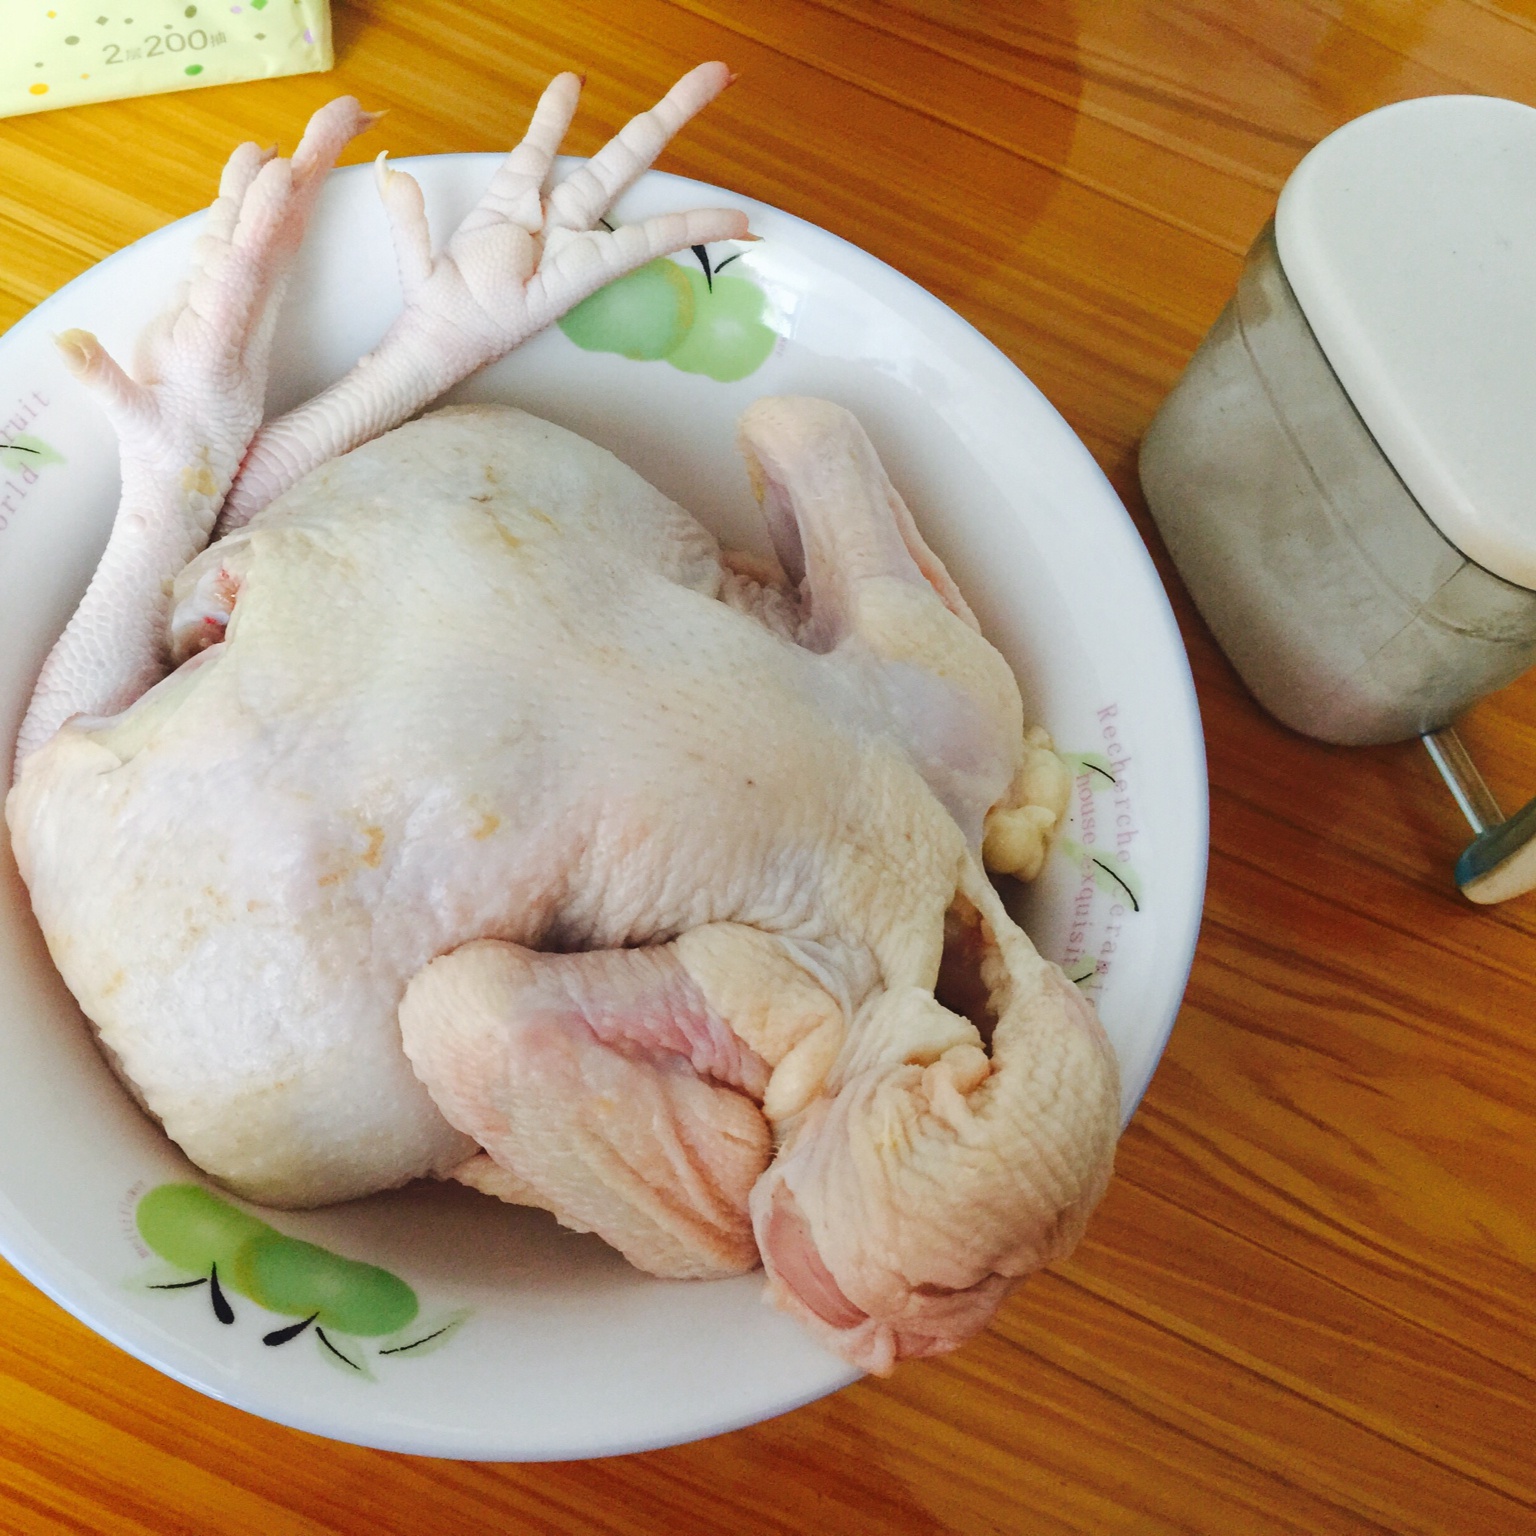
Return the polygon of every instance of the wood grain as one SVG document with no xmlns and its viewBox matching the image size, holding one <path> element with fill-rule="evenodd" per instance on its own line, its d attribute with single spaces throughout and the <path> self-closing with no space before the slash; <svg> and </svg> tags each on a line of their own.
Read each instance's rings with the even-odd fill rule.
<svg viewBox="0 0 1536 1536">
<path fill-rule="evenodd" d="M 1243 693 L 1183 594 L 1140 504 L 1133 463 L 1139 434 L 1234 285 L 1243 253 L 1305 149 L 1351 116 L 1400 97 L 1468 90 L 1536 100 L 1536 7 L 1527 0 L 783 0 L 745 5 L 724 0 L 361 0 L 338 6 L 336 74 L 96 106 L 0 122 L 0 327 L 122 244 L 206 203 L 226 148 L 244 136 L 291 144 L 311 108 L 344 88 L 387 108 L 393 154 L 502 148 L 542 80 L 562 66 L 590 73 L 573 149 L 586 153 L 691 62 L 724 56 L 742 78 L 662 163 L 780 205 L 850 238 L 937 293 L 1002 347 L 1066 415 L 1125 497 L 1167 580 L 1193 661 L 1209 741 L 1213 843 L 1205 926 L 1185 1006 L 1162 1067 L 1122 1146 L 1119 1177 L 1077 1255 L 1016 1294 L 991 1332 L 964 1351 L 713 1442 L 607 1462 L 523 1467 L 430 1462 L 325 1443 L 203 1399 L 116 1352 L 7 1270 L 0 1274 L 0 1529 L 19 1532 L 806 1533 L 1520 1533 L 1536 1526 L 1536 899 L 1478 911 L 1457 898 L 1447 872 L 1466 832 L 1417 747 L 1329 750 L 1272 724 Z M 1536 793 L 1536 677 L 1475 709 L 1464 734 L 1506 805 Z"/>
</svg>

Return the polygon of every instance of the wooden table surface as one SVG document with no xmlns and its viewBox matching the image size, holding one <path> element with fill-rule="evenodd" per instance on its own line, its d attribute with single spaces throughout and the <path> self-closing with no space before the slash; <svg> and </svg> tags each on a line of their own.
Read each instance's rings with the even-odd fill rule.
<svg viewBox="0 0 1536 1536">
<path fill-rule="evenodd" d="M 1419 746 L 1331 750 L 1280 729 L 1247 698 L 1191 607 L 1146 516 L 1133 473 L 1138 436 L 1235 284 L 1244 251 L 1302 153 L 1349 117 L 1405 96 L 1474 90 L 1536 102 L 1536 0 L 352 0 L 338 7 L 336 72 L 0 121 L 0 328 L 122 244 L 206 203 L 227 149 L 247 136 L 291 146 L 309 111 L 343 89 L 390 111 L 392 154 L 504 148 L 546 77 L 569 66 L 590 76 L 571 148 L 585 154 L 696 60 L 724 57 L 742 77 L 661 163 L 776 204 L 846 236 L 927 286 L 995 341 L 1067 416 L 1126 500 L 1166 579 L 1192 659 L 1209 744 L 1213 844 L 1205 923 L 1184 1008 L 1158 1075 L 1122 1143 L 1117 1178 L 1076 1256 L 1017 1292 L 990 1332 L 950 1359 L 914 1364 L 761 1426 L 700 1444 L 612 1461 L 540 1466 L 436 1462 L 330 1444 L 209 1401 L 117 1352 L 5 1269 L 0 1276 L 0 1527 L 20 1532 L 1056 1533 L 1527 1532 L 1536 1519 L 1536 897 L 1487 911 L 1461 902 L 1448 873 L 1466 832 Z M 1506 806 L 1536 793 L 1536 675 L 1472 712 L 1464 734 Z"/>
</svg>

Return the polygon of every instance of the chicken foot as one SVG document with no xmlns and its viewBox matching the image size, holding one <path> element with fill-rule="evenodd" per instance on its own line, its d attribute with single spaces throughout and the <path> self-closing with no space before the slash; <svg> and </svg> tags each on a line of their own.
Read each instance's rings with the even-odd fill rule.
<svg viewBox="0 0 1536 1536">
<path fill-rule="evenodd" d="M 166 580 L 206 545 L 214 520 L 261 419 L 274 323 L 294 256 L 326 175 L 344 146 L 376 120 L 350 98 L 341 98 L 314 114 L 291 161 L 247 142 L 232 154 L 194 250 L 191 272 L 175 305 L 143 334 L 131 375 L 87 331 L 67 330 L 57 340 L 68 367 L 96 394 L 120 438 L 122 496 L 104 553 L 84 598 L 46 661 L 17 740 L 17 766 L 74 714 L 114 715 L 147 691 L 165 673 Z"/>
<path fill-rule="evenodd" d="M 670 213 L 610 230 L 601 223 L 610 206 L 648 168 L 682 126 L 724 89 L 732 77 L 723 63 L 707 63 L 684 75 L 654 108 L 634 118 L 615 138 L 568 178 L 552 186 L 556 155 L 576 109 L 582 81 L 575 74 L 561 74 L 546 88 L 523 140 L 501 165 L 484 196 L 434 257 L 420 187 L 412 177 L 377 160 L 379 191 L 391 224 L 406 307 L 379 345 L 337 384 L 259 431 L 219 520 L 219 535 L 235 530 L 312 469 L 406 421 L 465 377 L 499 359 L 599 288 L 655 258 L 695 245 L 749 237 L 746 215 L 726 208 Z"/>
<path fill-rule="evenodd" d="M 722 209 L 667 214 L 613 231 L 598 227 L 606 210 L 650 165 L 676 132 L 731 81 L 724 64 L 698 66 L 568 179 L 551 187 L 555 156 L 576 108 L 580 79 L 562 74 L 545 90 L 526 135 L 443 250 L 433 257 L 420 188 L 413 178 L 378 161 L 380 189 L 391 223 L 406 299 L 405 310 L 380 345 L 333 387 L 264 429 L 261 424 L 271 342 L 291 263 L 326 175 L 347 143 L 377 119 L 345 97 L 316 112 L 291 162 L 246 143 L 231 157 L 196 247 L 190 276 L 175 306 L 145 331 L 132 374 L 120 367 L 90 333 L 68 330 L 58 340 L 69 368 L 96 392 L 119 436 L 123 490 L 106 551 L 81 604 L 47 660 L 17 740 L 16 767 L 73 716 L 111 717 L 141 696 L 167 672 L 167 589 L 172 578 L 217 535 L 234 530 L 310 470 L 399 424 L 477 368 L 499 358 L 601 286 L 657 256 L 695 244 L 748 236 L 745 215 Z M 177 660 L 222 638 L 228 603 L 179 640 Z"/>
</svg>

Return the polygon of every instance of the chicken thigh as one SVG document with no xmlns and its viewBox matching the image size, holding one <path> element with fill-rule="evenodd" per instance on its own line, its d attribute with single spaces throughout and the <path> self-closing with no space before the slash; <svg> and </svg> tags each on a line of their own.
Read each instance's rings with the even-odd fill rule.
<svg viewBox="0 0 1536 1536">
<path fill-rule="evenodd" d="M 982 867 L 1032 875 L 1065 799 L 1065 774 L 1040 733 L 1026 731 L 1017 684 L 914 525 L 856 420 L 824 400 L 762 399 L 742 417 L 741 446 L 777 552 L 777 565 L 723 553 L 701 525 L 602 449 L 521 411 L 487 406 L 442 410 L 344 453 L 399 415 L 376 404 L 400 376 L 437 389 L 447 364 L 390 365 L 387 345 L 307 476 L 278 431 L 242 472 L 291 489 L 235 502 L 236 525 L 176 577 L 167 624 L 179 667 L 146 691 L 120 679 L 95 714 L 33 724 L 6 807 L 18 861 L 55 961 L 131 1090 L 198 1165 L 242 1195 L 272 1205 L 319 1205 L 437 1174 L 552 1212 L 658 1274 L 708 1278 L 766 1265 L 770 1295 L 854 1363 L 883 1373 L 899 1358 L 950 1349 L 984 1325 L 1012 1281 L 1069 1249 L 1108 1180 L 1119 1118 L 1115 1058 L 1091 1008 L 1011 921 Z M 394 355 L 419 360 L 447 344 L 416 320 Z"/>
</svg>

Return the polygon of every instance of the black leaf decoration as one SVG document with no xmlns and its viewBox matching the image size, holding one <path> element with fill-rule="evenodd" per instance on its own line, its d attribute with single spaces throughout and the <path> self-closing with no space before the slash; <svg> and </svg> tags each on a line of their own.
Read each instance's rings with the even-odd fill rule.
<svg viewBox="0 0 1536 1536">
<path fill-rule="evenodd" d="M 1139 912 L 1139 904 L 1135 895 L 1128 884 L 1107 864 L 1095 857 L 1091 861 L 1119 885 L 1130 902 L 1133 911 Z"/>
<path fill-rule="evenodd" d="M 214 1313 L 219 1322 L 227 1325 L 235 1322 L 235 1314 L 218 1281 L 216 1262 L 212 1267 L 210 1277 L 211 1297 Z"/>
<path fill-rule="evenodd" d="M 380 1356 L 404 1353 L 415 1349 L 441 1336 L 449 1331 L 450 1324 L 407 1344 L 380 1350 Z"/>
<path fill-rule="evenodd" d="M 336 1347 L 327 1336 L 323 1328 L 316 1326 L 316 1335 L 323 1346 L 338 1359 L 354 1370 L 362 1370 L 361 1366 Z"/>
<path fill-rule="evenodd" d="M 264 1335 L 262 1342 L 268 1346 L 282 1345 L 303 1333 L 315 1320 L 319 1313 L 314 1313 L 298 1322 L 272 1331 Z"/>
</svg>

